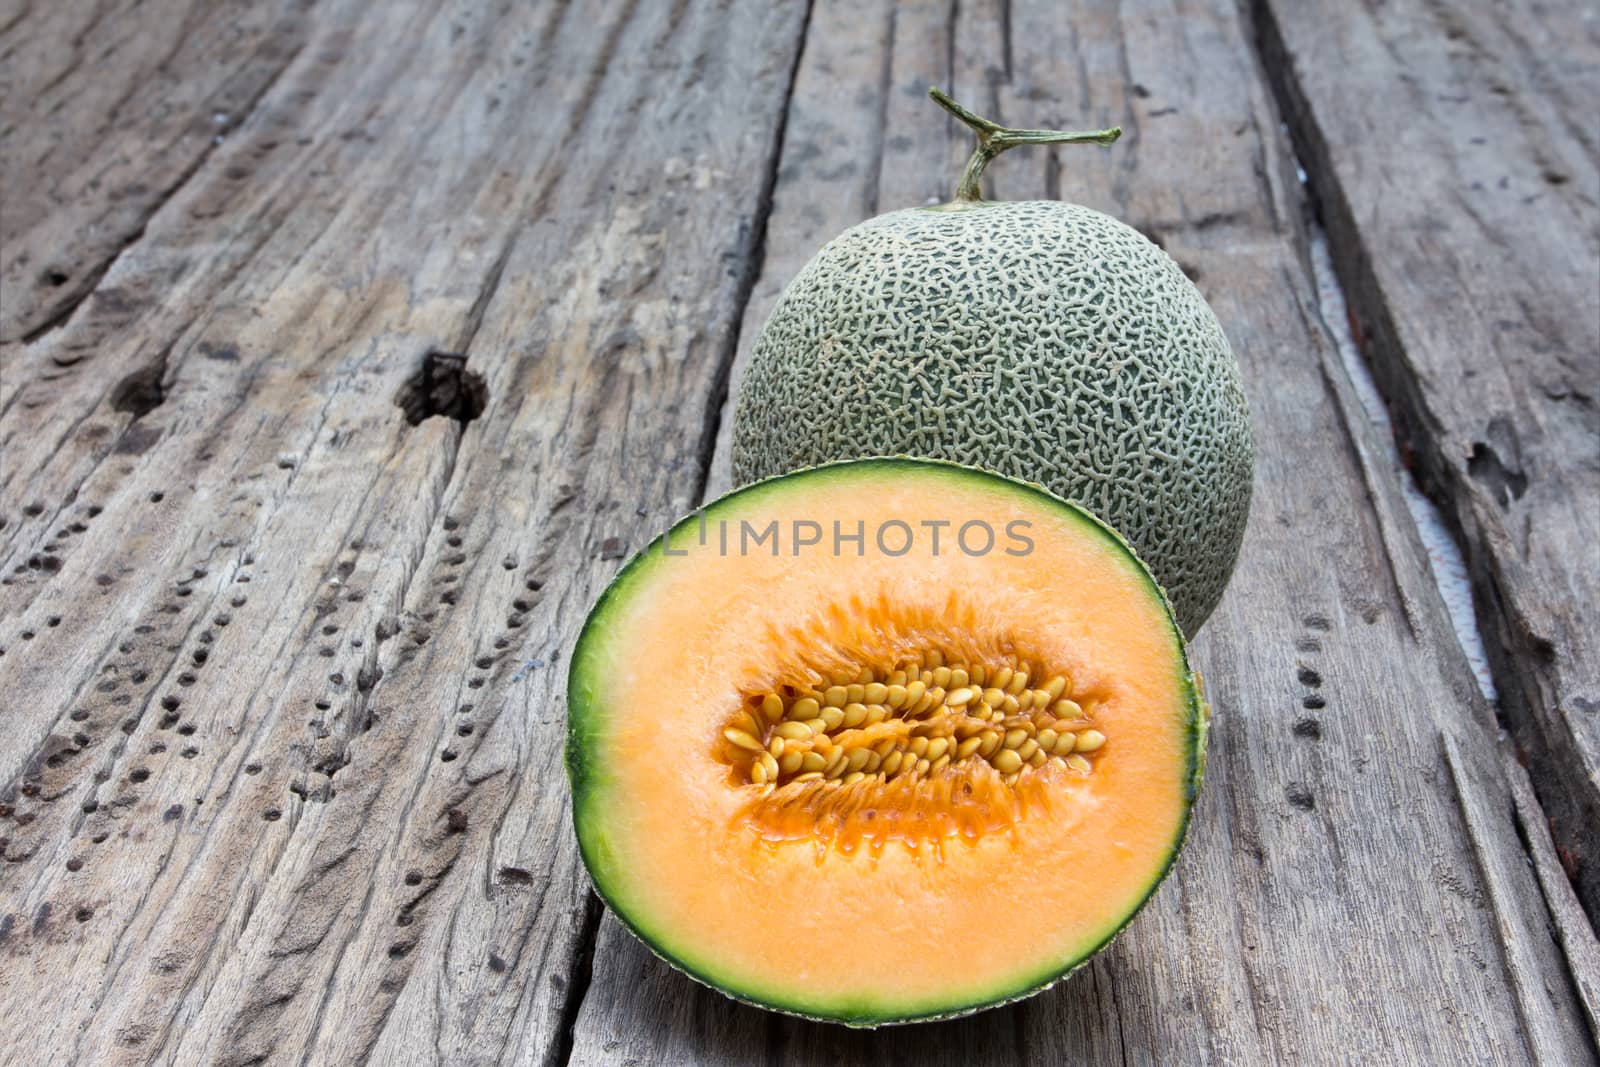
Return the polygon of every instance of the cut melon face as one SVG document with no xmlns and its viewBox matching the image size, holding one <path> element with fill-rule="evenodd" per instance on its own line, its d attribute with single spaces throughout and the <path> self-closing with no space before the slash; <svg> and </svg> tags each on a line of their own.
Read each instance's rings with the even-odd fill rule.
<svg viewBox="0 0 1600 1067">
<path fill-rule="evenodd" d="M 592 611 L 570 666 L 568 763 L 580 849 L 598 891 L 621 920 L 669 962 L 734 998 L 797 1014 L 866 1026 L 948 1016 L 1030 995 L 1070 971 L 1110 940 L 1151 894 L 1177 855 L 1202 770 L 1205 715 L 1168 603 L 1122 539 L 1086 513 L 1040 490 L 967 468 L 918 460 L 875 459 L 822 467 L 759 483 L 726 496 L 675 528 L 626 567 Z"/>
</svg>

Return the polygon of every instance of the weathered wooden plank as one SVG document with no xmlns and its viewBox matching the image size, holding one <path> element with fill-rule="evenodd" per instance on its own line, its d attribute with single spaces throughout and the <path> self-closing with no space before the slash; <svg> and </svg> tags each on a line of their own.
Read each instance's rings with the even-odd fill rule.
<svg viewBox="0 0 1600 1067">
<path fill-rule="evenodd" d="M 1591 1035 L 1600 1043 L 1600 942 L 1561 866 L 1544 812 L 1540 808 L 1525 769 L 1512 758 L 1504 761 L 1514 800 L 1518 823 L 1525 840 L 1559 940 L 1571 971 L 1575 988 L 1586 1014 Z"/>
<path fill-rule="evenodd" d="M 728 1003 L 661 964 L 609 917 L 603 923 L 572 1049 L 574 1063 L 1191 1063 L 1334 1063 L 1380 1048 L 1385 1062 L 1591 1062 L 1595 1055 L 1514 825 L 1490 718 L 1466 671 L 1389 470 L 1318 314 L 1289 153 L 1233 4 L 1192 5 L 1176 20 L 1159 5 L 1093 4 L 1064 20 L 1053 4 L 964 4 L 954 24 L 930 5 L 817 4 L 798 75 L 762 273 L 741 334 L 742 359 L 773 296 L 822 240 L 869 210 L 918 203 L 953 187 L 950 143 L 932 106 L 880 131 L 881 115 L 938 83 L 1018 124 L 1126 127 L 1124 141 L 1106 153 L 1069 149 L 1029 160 L 1014 152 L 991 170 L 999 196 L 1060 195 L 1114 212 L 1163 242 L 1212 300 L 1245 366 L 1261 453 L 1253 522 L 1231 591 L 1193 649 L 1217 709 L 1210 775 L 1187 850 L 1174 876 L 1116 945 L 1084 971 L 1039 998 L 962 1021 L 865 1034 L 792 1020 Z"/>
<path fill-rule="evenodd" d="M 143 4 L 94 0 L 89 3 L 39 4 L 7 21 L 0 33 L 0 171 L 7 201 L 0 233 L 0 283 L 7 295 L 0 313 L 0 341 L 36 335 L 56 323 L 91 291 L 116 255 L 137 237 L 153 214 L 245 118 L 306 42 L 308 27 L 302 5 L 279 0 L 264 4 L 166 0 Z"/>
<path fill-rule="evenodd" d="M 1263 43 L 1329 233 L 1334 259 L 1366 352 L 1423 488 L 1441 504 L 1463 540 L 1503 711 L 1530 759 L 1534 783 L 1592 920 L 1600 914 L 1600 641 L 1593 620 L 1600 589 L 1600 406 L 1600 140 L 1592 116 L 1600 84 L 1600 26 L 1589 3 L 1446 5 L 1414 0 L 1376 5 L 1258 1 L 1255 5 Z"/>
<path fill-rule="evenodd" d="M 571 836 L 563 774 L 562 654 L 619 556 L 699 496 L 707 431 L 747 291 L 804 13 L 801 5 L 591 4 L 509 10 L 347 2 L 318 9 L 304 47 L 239 126 L 163 204 L 82 306 L 33 344 L 7 349 L 0 657 L 7 726 L 0 744 L 0 1049 L 27 1048 L 32 1062 L 552 1062 L 561 1059 L 574 980 L 596 916 Z M 465 354 L 488 393 L 480 418 L 407 423 L 395 398 L 430 349 Z"/>
</svg>

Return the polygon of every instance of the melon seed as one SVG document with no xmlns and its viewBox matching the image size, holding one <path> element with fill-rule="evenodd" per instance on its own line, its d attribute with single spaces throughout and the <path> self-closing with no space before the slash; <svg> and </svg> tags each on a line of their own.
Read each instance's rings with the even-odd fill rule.
<svg viewBox="0 0 1600 1067">
<path fill-rule="evenodd" d="M 723 737 L 728 741 L 738 747 L 754 751 L 761 751 L 765 748 L 756 738 L 749 733 L 739 728 L 729 727 L 723 731 Z"/>
<path fill-rule="evenodd" d="M 783 782 L 822 781 L 822 789 L 869 778 L 880 784 L 900 776 L 928 776 L 975 755 L 988 761 L 1007 784 L 1014 784 L 1025 767 L 1041 768 L 1051 757 L 1061 759 L 1074 770 L 1087 773 L 1093 766 L 1083 754 L 1100 750 L 1107 738 L 1098 729 L 1063 729 L 1086 718 L 1086 709 L 1065 695 L 1071 684 L 1066 674 L 1048 675 L 1040 688 L 1028 688 L 1029 668 L 1008 666 L 991 669 L 982 664 L 953 665 L 933 649 L 921 657 L 907 657 L 892 671 L 879 673 L 870 667 L 842 668 L 814 677 L 827 684 L 820 694 L 800 683 L 803 696 L 787 683 L 776 693 L 751 693 L 723 732 L 723 738 L 744 756 L 731 757 L 765 796 Z M 868 732 L 886 722 L 898 725 L 898 732 Z"/>
<path fill-rule="evenodd" d="M 1052 709 L 1053 714 L 1059 719 L 1075 720 L 1083 717 L 1083 709 L 1074 701 L 1070 699 L 1063 699 L 1056 702 Z"/>
</svg>

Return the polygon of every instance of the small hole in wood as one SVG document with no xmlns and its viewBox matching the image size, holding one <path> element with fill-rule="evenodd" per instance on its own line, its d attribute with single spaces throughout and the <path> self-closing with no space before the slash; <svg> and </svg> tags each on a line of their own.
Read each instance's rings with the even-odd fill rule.
<svg viewBox="0 0 1600 1067">
<path fill-rule="evenodd" d="M 464 354 L 429 352 L 423 358 L 418 368 L 402 386 L 394 400 L 409 424 L 415 426 L 430 417 L 448 417 L 464 424 L 480 417 L 487 403 L 489 390 L 483 376 L 467 369 L 467 358 Z"/>
</svg>

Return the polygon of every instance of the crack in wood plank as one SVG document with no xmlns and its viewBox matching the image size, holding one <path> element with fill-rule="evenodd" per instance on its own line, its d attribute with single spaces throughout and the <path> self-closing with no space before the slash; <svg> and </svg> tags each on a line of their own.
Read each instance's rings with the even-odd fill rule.
<svg viewBox="0 0 1600 1067">
<path fill-rule="evenodd" d="M 1585 613 L 1600 599 L 1592 548 L 1600 539 L 1600 512 L 1583 504 L 1600 496 L 1600 465 L 1593 461 L 1600 414 L 1585 389 L 1600 367 L 1596 224 L 1600 201 L 1600 164 L 1569 92 L 1594 87 L 1600 36 L 1584 25 L 1582 4 L 1515 5 L 1492 14 L 1419 1 L 1365 10 L 1327 5 L 1324 19 L 1307 6 L 1259 0 L 1249 5 L 1277 94 L 1306 167 L 1362 347 L 1392 413 L 1402 452 L 1464 546 L 1502 710 L 1531 761 L 1541 802 L 1551 815 L 1591 920 L 1600 908 L 1600 719 L 1588 708 L 1600 705 L 1600 649 Z M 1407 121 L 1393 122 L 1394 102 L 1366 87 L 1399 82 L 1406 89 Z M 1412 162 L 1402 180 L 1391 163 L 1398 153 Z M 1532 51 L 1526 36 L 1537 35 L 1547 47 Z"/>
</svg>

